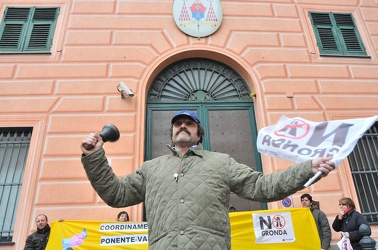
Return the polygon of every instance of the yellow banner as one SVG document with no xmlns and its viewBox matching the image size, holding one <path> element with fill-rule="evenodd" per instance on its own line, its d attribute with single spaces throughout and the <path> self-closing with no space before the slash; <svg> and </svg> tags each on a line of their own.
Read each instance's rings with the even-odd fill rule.
<svg viewBox="0 0 378 250">
<path fill-rule="evenodd" d="M 321 246 L 316 226 L 315 221 L 310 210 L 301 208 L 286 208 L 288 209 L 265 210 L 242 212 L 234 212 L 229 214 L 231 223 L 231 240 L 232 250 L 246 250 L 250 249 L 259 250 L 272 250 L 276 249 L 283 250 L 319 250 Z M 118 250 L 148 250 L 148 228 L 147 223 L 143 222 L 137 223 L 124 222 L 104 221 L 64 220 L 65 221 L 54 221 L 51 226 L 51 232 L 48 244 L 46 249 L 49 250 L 101 250 L 105 249 Z"/>
<path fill-rule="evenodd" d="M 267 210 L 263 210 L 243 212 L 238 212 L 230 213 L 232 246 L 232 250 L 245 250 L 249 249 L 258 250 L 271 250 L 275 249 L 284 250 L 317 250 L 321 249 L 321 245 L 315 221 L 310 210 L 303 208 L 286 208 L 288 209 Z"/>
<path fill-rule="evenodd" d="M 108 249 L 115 250 L 119 249 L 126 250 L 148 250 L 148 230 L 147 223 L 143 222 L 139 223 L 120 222 L 108 221 L 95 221 L 73 220 L 65 220 L 63 221 L 55 221 L 52 223 L 50 236 L 46 250 L 85 250 Z"/>
</svg>

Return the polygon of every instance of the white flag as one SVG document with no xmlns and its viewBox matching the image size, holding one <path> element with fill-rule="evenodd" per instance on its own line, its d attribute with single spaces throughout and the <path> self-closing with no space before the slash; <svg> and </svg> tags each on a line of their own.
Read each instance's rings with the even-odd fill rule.
<svg viewBox="0 0 378 250">
<path fill-rule="evenodd" d="M 343 236 L 341 240 L 338 242 L 337 243 L 338 246 L 340 250 L 353 250 L 353 247 L 351 246 L 350 239 L 348 238 L 349 237 Z"/>
<path fill-rule="evenodd" d="M 281 158 L 298 163 L 318 157 L 324 157 L 333 156 L 332 160 L 337 167 L 345 157 L 347 157 L 354 148 L 357 142 L 363 135 L 377 120 L 378 116 L 360 119 L 338 120 L 322 122 L 312 122 L 298 117 L 290 119 L 283 115 L 277 124 L 263 128 L 259 131 L 257 141 L 257 148 L 260 153 L 275 157 Z"/>
</svg>

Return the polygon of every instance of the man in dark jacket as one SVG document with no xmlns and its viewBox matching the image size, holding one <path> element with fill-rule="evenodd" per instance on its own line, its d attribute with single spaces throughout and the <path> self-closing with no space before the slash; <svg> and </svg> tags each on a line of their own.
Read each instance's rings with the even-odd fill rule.
<svg viewBox="0 0 378 250">
<path fill-rule="evenodd" d="M 301 199 L 301 203 L 303 208 L 309 208 L 315 220 L 320 239 L 321 243 L 321 250 L 328 250 L 330 246 L 332 235 L 328 219 L 324 212 L 318 209 L 315 209 L 311 207 L 313 200 L 312 201 L 312 196 L 308 194 L 304 194 L 299 198 Z"/>
<path fill-rule="evenodd" d="M 48 223 L 48 219 L 46 215 L 42 214 L 41 214 L 36 217 L 35 222 L 36 220 L 37 231 L 29 235 L 27 238 L 24 250 L 43 250 L 46 248 L 50 233 L 50 227 Z"/>
<path fill-rule="evenodd" d="M 304 188 L 304 184 L 320 170 L 325 177 L 335 167 L 330 158 L 317 158 L 279 172 L 271 174 L 265 174 L 255 171 L 243 164 L 238 163 L 230 155 L 204 150 L 201 143 L 204 134 L 204 130 L 197 115 L 192 111 L 182 110 L 177 113 L 171 121 L 171 135 L 172 145 L 168 146 L 172 153 L 143 163 L 141 167 L 134 172 L 120 179 L 113 172 L 106 159 L 101 136 L 96 133 L 92 133 L 83 140 L 81 146 L 83 154 L 81 159 L 88 177 L 94 189 L 107 204 L 113 207 L 126 207 L 144 202 L 147 216 L 149 250 L 193 249 L 198 250 L 226 250 L 231 248 L 230 227 L 228 212 L 231 191 L 243 198 L 264 202 L 277 201 Z M 94 149 L 86 149 L 88 145 L 92 145 Z"/>
</svg>

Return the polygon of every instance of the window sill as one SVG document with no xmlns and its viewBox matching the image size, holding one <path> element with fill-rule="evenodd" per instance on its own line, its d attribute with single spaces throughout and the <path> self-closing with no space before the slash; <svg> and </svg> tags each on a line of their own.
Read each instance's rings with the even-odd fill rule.
<svg viewBox="0 0 378 250">
<path fill-rule="evenodd" d="M 15 242 L 0 242 L 0 246 L 4 246 L 9 245 L 7 246 L 15 245 Z"/>
<path fill-rule="evenodd" d="M 21 54 L 25 55 L 26 54 L 51 54 L 51 52 L 49 51 L 0 51 L 0 54 L 17 54 L 17 55 Z"/>
<path fill-rule="evenodd" d="M 365 55 L 347 55 L 331 54 L 320 54 L 321 57 L 342 57 L 346 58 L 344 57 L 349 58 L 369 58 L 370 60 L 371 56 Z"/>
</svg>

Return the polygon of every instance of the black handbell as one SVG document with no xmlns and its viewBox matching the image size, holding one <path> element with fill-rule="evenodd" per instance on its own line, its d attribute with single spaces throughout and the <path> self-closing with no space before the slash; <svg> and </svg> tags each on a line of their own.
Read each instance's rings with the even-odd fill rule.
<svg viewBox="0 0 378 250">
<path fill-rule="evenodd" d="M 113 142 L 117 141 L 120 137 L 120 134 L 118 129 L 115 125 L 111 124 L 105 124 L 103 128 L 100 134 L 99 134 L 102 138 L 103 142 Z M 94 146 L 88 144 L 84 144 L 83 147 L 87 150 L 91 150 Z"/>
</svg>

